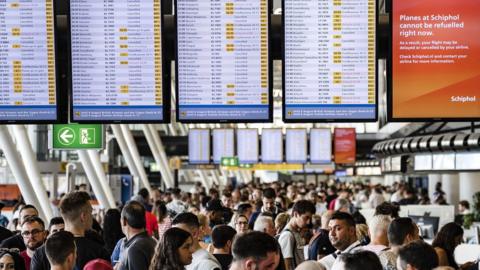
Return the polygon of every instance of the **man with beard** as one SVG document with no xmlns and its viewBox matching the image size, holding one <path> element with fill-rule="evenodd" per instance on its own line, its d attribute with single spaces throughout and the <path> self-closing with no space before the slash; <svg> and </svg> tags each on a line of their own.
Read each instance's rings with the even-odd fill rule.
<svg viewBox="0 0 480 270">
<path fill-rule="evenodd" d="M 337 251 L 329 255 L 322 258 L 319 262 L 328 270 L 330 270 L 336 262 L 337 257 L 341 254 L 351 253 L 362 248 L 362 244 L 357 240 L 355 224 L 353 217 L 349 214 L 344 212 L 340 212 L 336 211 L 332 216 L 328 224 L 329 235 L 329 239 L 333 247 L 337 249 Z"/>
<path fill-rule="evenodd" d="M 21 235 L 23 239 L 26 249 L 20 253 L 25 262 L 26 270 L 30 270 L 30 265 L 31 259 L 36 249 L 43 245 L 46 239 L 47 235 L 47 231 L 45 229 L 44 222 L 39 217 L 33 216 L 34 217 L 29 217 L 25 219 L 21 227 Z"/>
</svg>

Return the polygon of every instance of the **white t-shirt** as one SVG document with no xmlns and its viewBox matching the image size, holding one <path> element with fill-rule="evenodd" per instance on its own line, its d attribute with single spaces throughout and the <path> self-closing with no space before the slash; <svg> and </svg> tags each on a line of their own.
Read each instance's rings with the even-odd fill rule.
<svg viewBox="0 0 480 270">
<path fill-rule="evenodd" d="M 303 246 L 305 245 L 303 240 L 298 232 L 294 231 L 288 223 L 281 233 L 278 240 L 279 244 L 281 248 L 282 254 L 285 259 L 293 259 L 294 264 L 294 268 L 304 261 Z"/>
<path fill-rule="evenodd" d="M 216 269 L 221 270 L 222 268 L 220 264 L 216 258 L 205 250 L 203 249 L 199 249 L 192 254 L 193 260 L 192 258 L 192 262 L 190 265 L 186 266 L 186 270 L 212 270 Z"/>
<path fill-rule="evenodd" d="M 343 251 L 337 251 L 334 253 L 324 257 L 319 261 L 327 270 L 331 270 L 336 263 L 337 261 L 338 255 L 342 253 L 350 253 L 357 250 L 362 249 L 363 247 L 359 241 L 356 241 L 348 247 Z M 338 269 L 340 268 L 336 268 L 334 269 Z"/>
</svg>

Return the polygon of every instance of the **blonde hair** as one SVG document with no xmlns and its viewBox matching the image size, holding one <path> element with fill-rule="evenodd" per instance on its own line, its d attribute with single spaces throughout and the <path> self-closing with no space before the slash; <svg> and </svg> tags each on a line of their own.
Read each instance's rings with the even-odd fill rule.
<svg viewBox="0 0 480 270">
<path fill-rule="evenodd" d="M 199 223 L 201 227 L 209 226 L 209 221 L 207 216 L 203 214 L 197 214 L 197 216 Z"/>
<path fill-rule="evenodd" d="M 386 215 L 376 215 L 371 218 L 368 224 L 370 236 L 373 240 L 376 236 L 380 234 L 384 234 L 386 235 L 388 231 L 388 228 L 391 222 L 391 220 L 390 216 Z"/>
<path fill-rule="evenodd" d="M 365 224 L 358 224 L 355 226 L 356 230 L 357 239 L 359 240 L 363 239 L 368 236 L 368 226 Z"/>
<path fill-rule="evenodd" d="M 287 224 L 290 219 L 290 215 L 288 213 L 284 212 L 279 214 L 278 214 L 275 220 L 275 228 L 280 228 L 282 231 Z"/>
</svg>

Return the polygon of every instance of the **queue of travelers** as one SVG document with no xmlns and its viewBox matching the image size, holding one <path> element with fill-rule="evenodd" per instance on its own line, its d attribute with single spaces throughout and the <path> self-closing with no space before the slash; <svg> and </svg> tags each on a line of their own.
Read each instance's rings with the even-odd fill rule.
<svg viewBox="0 0 480 270">
<path fill-rule="evenodd" d="M 399 205 L 410 204 L 425 204 L 431 200 L 421 191 L 417 192 L 405 183 L 396 183 L 390 187 L 357 183 L 343 183 L 332 181 L 317 185 L 299 182 L 293 183 L 250 184 L 235 188 L 228 186 L 221 190 L 215 187 L 207 191 L 202 185 L 197 184 L 188 192 L 176 188 L 163 191 L 159 189 L 142 189 L 128 202 L 116 209 L 95 209 L 91 195 L 84 190 L 74 191 L 63 195 L 56 210 L 62 215 L 47 221 L 40 219 L 36 206 L 19 202 L 14 211 L 14 219 L 8 220 L 3 214 L 0 220 L 0 270 L 88 270 L 92 269 L 139 270 L 311 270 L 354 270 L 377 269 L 382 270 L 479 269 L 478 263 L 472 262 L 460 264 L 454 259 L 455 248 L 462 243 L 464 231 L 461 225 L 453 222 L 445 224 L 438 232 L 430 245 L 422 239 L 419 228 L 411 218 L 399 217 Z M 365 205 L 375 209 L 375 215 L 367 221 L 358 210 Z M 446 204 L 441 186 L 436 186 L 433 202 Z M 459 203 L 460 213 L 470 214 L 469 205 L 466 200 Z"/>
</svg>

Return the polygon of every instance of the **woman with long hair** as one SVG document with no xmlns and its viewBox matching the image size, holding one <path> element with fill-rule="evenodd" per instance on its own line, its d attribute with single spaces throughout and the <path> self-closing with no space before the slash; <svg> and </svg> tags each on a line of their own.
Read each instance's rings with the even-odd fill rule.
<svg viewBox="0 0 480 270">
<path fill-rule="evenodd" d="M 117 209 L 109 209 L 105 214 L 103 221 L 103 239 L 105 243 L 105 248 L 111 255 L 118 241 L 125 236 L 122 231 L 120 219 L 121 219 L 121 212 Z"/>
<path fill-rule="evenodd" d="M 158 243 L 150 266 L 150 270 L 184 270 L 186 265 L 191 264 L 192 260 L 193 248 L 192 250 L 193 241 L 192 236 L 187 232 L 179 228 L 173 227 L 164 232 L 162 239 Z"/>
<path fill-rule="evenodd" d="M 160 240 L 161 238 L 165 232 L 167 230 L 171 228 L 171 219 L 169 216 L 166 205 L 163 201 L 157 201 L 155 202 L 154 211 L 155 216 L 156 214 L 158 225 L 158 234 Z"/>
<path fill-rule="evenodd" d="M 25 263 L 23 258 L 19 255 L 18 250 L 16 251 L 11 250 L 13 249 L 0 249 L 0 270 L 25 270 Z"/>
<path fill-rule="evenodd" d="M 439 266 L 449 266 L 458 269 L 459 267 L 455 261 L 454 255 L 454 251 L 457 246 L 462 242 L 464 232 L 461 226 L 453 222 L 444 225 L 440 230 L 433 241 L 432 245 L 435 249 L 436 252 L 439 259 Z"/>
</svg>

